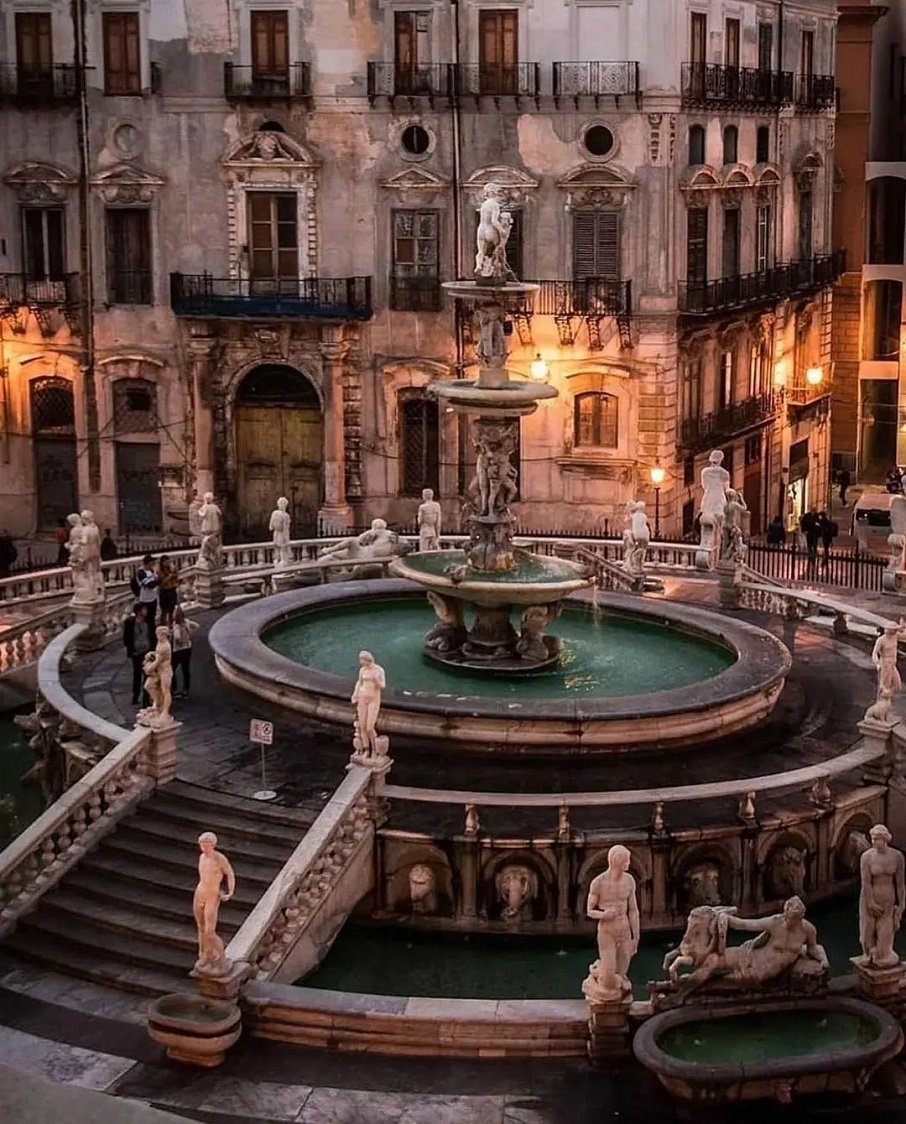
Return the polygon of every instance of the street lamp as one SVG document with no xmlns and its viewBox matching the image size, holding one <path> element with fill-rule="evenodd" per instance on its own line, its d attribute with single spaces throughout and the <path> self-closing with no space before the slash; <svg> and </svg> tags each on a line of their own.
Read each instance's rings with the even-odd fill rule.
<svg viewBox="0 0 906 1124">
<path fill-rule="evenodd" d="M 539 351 L 530 366 L 530 373 L 533 380 L 540 382 L 546 381 L 549 373 L 549 366 L 546 360 L 541 355 Z"/>
<path fill-rule="evenodd" d="M 821 366 L 811 366 L 806 371 L 805 375 L 807 383 L 812 387 L 817 387 L 823 382 L 823 370 Z"/>
<path fill-rule="evenodd" d="M 650 479 L 655 491 L 655 524 L 654 533 L 655 539 L 659 539 L 660 531 L 659 521 L 660 513 L 660 488 L 664 481 L 666 476 L 666 470 L 660 465 L 659 458 L 656 458 L 655 464 L 649 470 Z"/>
</svg>

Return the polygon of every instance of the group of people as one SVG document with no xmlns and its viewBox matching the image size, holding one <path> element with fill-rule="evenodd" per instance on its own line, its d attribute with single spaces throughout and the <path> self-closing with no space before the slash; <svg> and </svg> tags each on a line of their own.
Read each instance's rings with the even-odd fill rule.
<svg viewBox="0 0 906 1124">
<path fill-rule="evenodd" d="M 823 556 L 822 565 L 826 567 L 829 563 L 829 553 L 835 539 L 839 532 L 838 525 L 829 518 L 825 511 L 818 511 L 815 506 L 801 516 L 799 525 L 806 542 L 808 563 L 813 564 L 817 562 L 819 544 L 823 546 Z"/>
<path fill-rule="evenodd" d="M 132 687 L 132 706 L 147 705 L 147 698 L 143 692 L 145 656 L 155 647 L 156 627 L 167 626 L 172 649 L 173 673 L 181 670 L 182 688 L 173 693 L 175 698 L 188 698 L 191 687 L 191 669 L 192 633 L 198 626 L 195 622 L 188 620 L 178 602 L 178 572 L 168 556 L 162 555 L 155 566 L 153 555 L 147 554 L 131 579 L 130 586 L 136 599 L 131 616 L 125 620 L 123 630 L 123 643 L 133 668 Z"/>
</svg>

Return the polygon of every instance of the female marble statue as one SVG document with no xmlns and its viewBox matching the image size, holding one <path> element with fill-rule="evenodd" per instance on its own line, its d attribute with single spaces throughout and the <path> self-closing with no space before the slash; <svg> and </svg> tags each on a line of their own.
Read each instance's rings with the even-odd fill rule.
<svg viewBox="0 0 906 1124">
<path fill-rule="evenodd" d="M 899 957 L 894 948 L 894 939 L 900 923 L 906 901 L 906 877 L 904 873 L 904 858 L 901 852 L 890 847 L 892 837 L 885 825 L 879 824 L 870 829 L 871 846 L 863 852 L 860 861 L 861 888 L 859 902 L 859 923 L 862 954 L 858 962 L 864 966 L 891 967 L 899 964 Z"/>
<path fill-rule="evenodd" d="M 902 691 L 902 681 L 897 667 L 898 649 L 898 640 L 902 630 L 901 626 L 891 624 L 885 626 L 875 643 L 872 653 L 872 661 L 878 672 L 878 696 L 888 692 L 890 697 Z"/>
<path fill-rule="evenodd" d="M 96 600 L 88 565 L 85 532 L 81 516 L 77 513 L 68 515 L 69 536 L 66 546 L 69 564 L 72 572 L 73 600 L 77 602 L 86 602 Z"/>
<path fill-rule="evenodd" d="M 356 708 L 356 713 L 354 743 L 356 751 L 368 755 L 379 755 L 378 745 L 377 722 L 380 709 L 382 692 L 386 685 L 385 673 L 382 667 L 378 665 L 370 652 L 362 650 L 359 654 L 359 670 L 358 677 L 351 701 Z"/>
<path fill-rule="evenodd" d="M 172 701 L 171 689 L 173 674 L 169 626 L 159 626 L 156 630 L 157 643 L 155 649 L 147 653 L 142 664 L 145 676 L 144 688 L 151 701 L 151 705 L 139 712 L 136 719 L 139 725 L 155 728 L 169 725 L 172 720 L 170 712 Z"/>
<path fill-rule="evenodd" d="M 422 490 L 422 502 L 418 508 L 417 519 L 419 535 L 419 552 L 438 551 L 441 525 L 441 506 L 434 498 L 434 492 L 430 487 Z"/>
<path fill-rule="evenodd" d="M 92 599 L 102 599 L 104 595 L 104 582 L 101 564 L 100 542 L 101 538 L 99 529 L 95 521 L 92 511 L 84 510 L 81 514 L 82 537 L 86 584 L 91 592 Z"/>
<path fill-rule="evenodd" d="M 477 232 L 477 249 L 475 265 L 475 274 L 483 278 L 493 278 L 503 280 L 510 274 L 506 259 L 506 243 L 512 224 L 512 218 L 504 219 L 501 204 L 504 194 L 498 184 L 490 183 L 485 186 L 479 211 L 479 222 Z"/>
<path fill-rule="evenodd" d="M 701 507 L 701 514 L 704 520 L 706 516 L 721 523 L 725 517 L 727 502 L 727 493 L 731 483 L 730 473 L 723 467 L 724 453 L 720 450 L 713 450 L 709 455 L 709 465 L 702 470 L 701 481 L 703 492 Z"/>
<path fill-rule="evenodd" d="M 269 528 L 272 533 L 274 548 L 274 567 L 285 567 L 292 564 L 292 556 L 290 547 L 291 529 L 291 517 L 288 511 L 289 501 L 285 496 L 277 499 L 277 506 L 270 516 Z"/>
<path fill-rule="evenodd" d="M 201 523 L 201 544 L 197 564 L 201 569 L 219 569 L 223 566 L 222 539 L 222 525 L 221 512 L 214 500 L 213 493 L 207 492 L 204 496 L 204 500 L 199 512 Z"/>
<path fill-rule="evenodd" d="M 587 904 L 587 916 L 597 922 L 598 960 L 592 967 L 592 974 L 598 986 L 599 995 L 617 997 L 630 990 L 628 971 L 630 962 L 638 947 L 640 924 L 635 880 L 628 872 L 631 856 L 627 848 L 619 844 L 609 848 L 607 868 L 590 883 Z"/>
</svg>

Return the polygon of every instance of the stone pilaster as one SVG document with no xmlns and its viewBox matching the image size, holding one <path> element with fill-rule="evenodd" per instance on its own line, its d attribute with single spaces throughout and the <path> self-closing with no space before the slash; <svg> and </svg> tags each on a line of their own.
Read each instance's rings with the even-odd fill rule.
<svg viewBox="0 0 906 1124">
<path fill-rule="evenodd" d="M 200 608 L 214 608 L 220 606 L 225 598 L 222 568 L 214 569 L 207 569 L 199 568 L 196 572 L 195 585 L 196 599 Z"/>
<path fill-rule="evenodd" d="M 862 957 L 857 957 L 850 959 L 855 972 L 858 989 L 865 998 L 887 1010 L 898 1018 L 902 1018 L 906 1012 L 906 964 L 902 961 L 890 967 L 879 967 L 862 963 Z"/>
<path fill-rule="evenodd" d="M 178 732 L 182 724 L 173 720 L 169 725 L 153 729 L 152 747 L 149 772 L 159 787 L 176 778 L 178 753 Z"/>
<path fill-rule="evenodd" d="M 81 634 L 76 642 L 76 649 L 81 652 L 93 651 L 103 646 L 105 639 L 105 626 L 106 602 L 103 597 L 91 602 L 83 602 L 71 601 L 70 606 L 73 613 L 74 623 L 86 626 L 86 631 Z"/>
<path fill-rule="evenodd" d="M 344 360 L 348 345 L 331 329 L 331 336 L 321 341 L 320 348 L 322 359 L 325 414 L 324 447 L 324 502 L 318 515 L 319 531 L 323 534 L 343 534 L 352 527 L 352 511 L 347 501 L 346 490 L 346 455 L 344 437 Z"/>
<path fill-rule="evenodd" d="M 599 986 L 593 972 L 594 964 L 583 984 L 583 990 L 586 1000 L 589 1033 L 588 1048 L 590 1060 L 603 1064 L 627 1056 L 630 1050 L 631 1032 L 629 1017 L 632 1001 L 631 991 L 625 991 L 613 997 L 605 997 L 599 994 Z"/>
</svg>

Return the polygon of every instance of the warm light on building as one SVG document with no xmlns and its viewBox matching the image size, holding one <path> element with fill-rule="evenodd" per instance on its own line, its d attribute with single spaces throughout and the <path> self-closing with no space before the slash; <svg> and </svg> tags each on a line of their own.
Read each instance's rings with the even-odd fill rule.
<svg viewBox="0 0 906 1124">
<path fill-rule="evenodd" d="M 666 469 L 657 462 L 650 468 L 649 473 L 652 484 L 657 488 L 662 485 L 666 477 Z"/>
<path fill-rule="evenodd" d="M 823 369 L 819 366 L 812 366 L 807 369 L 805 377 L 808 384 L 813 387 L 819 386 L 823 380 Z"/>
<path fill-rule="evenodd" d="M 539 352 L 530 365 L 530 373 L 532 378 L 536 381 L 542 382 L 547 380 L 549 372 L 549 365 Z"/>
</svg>

